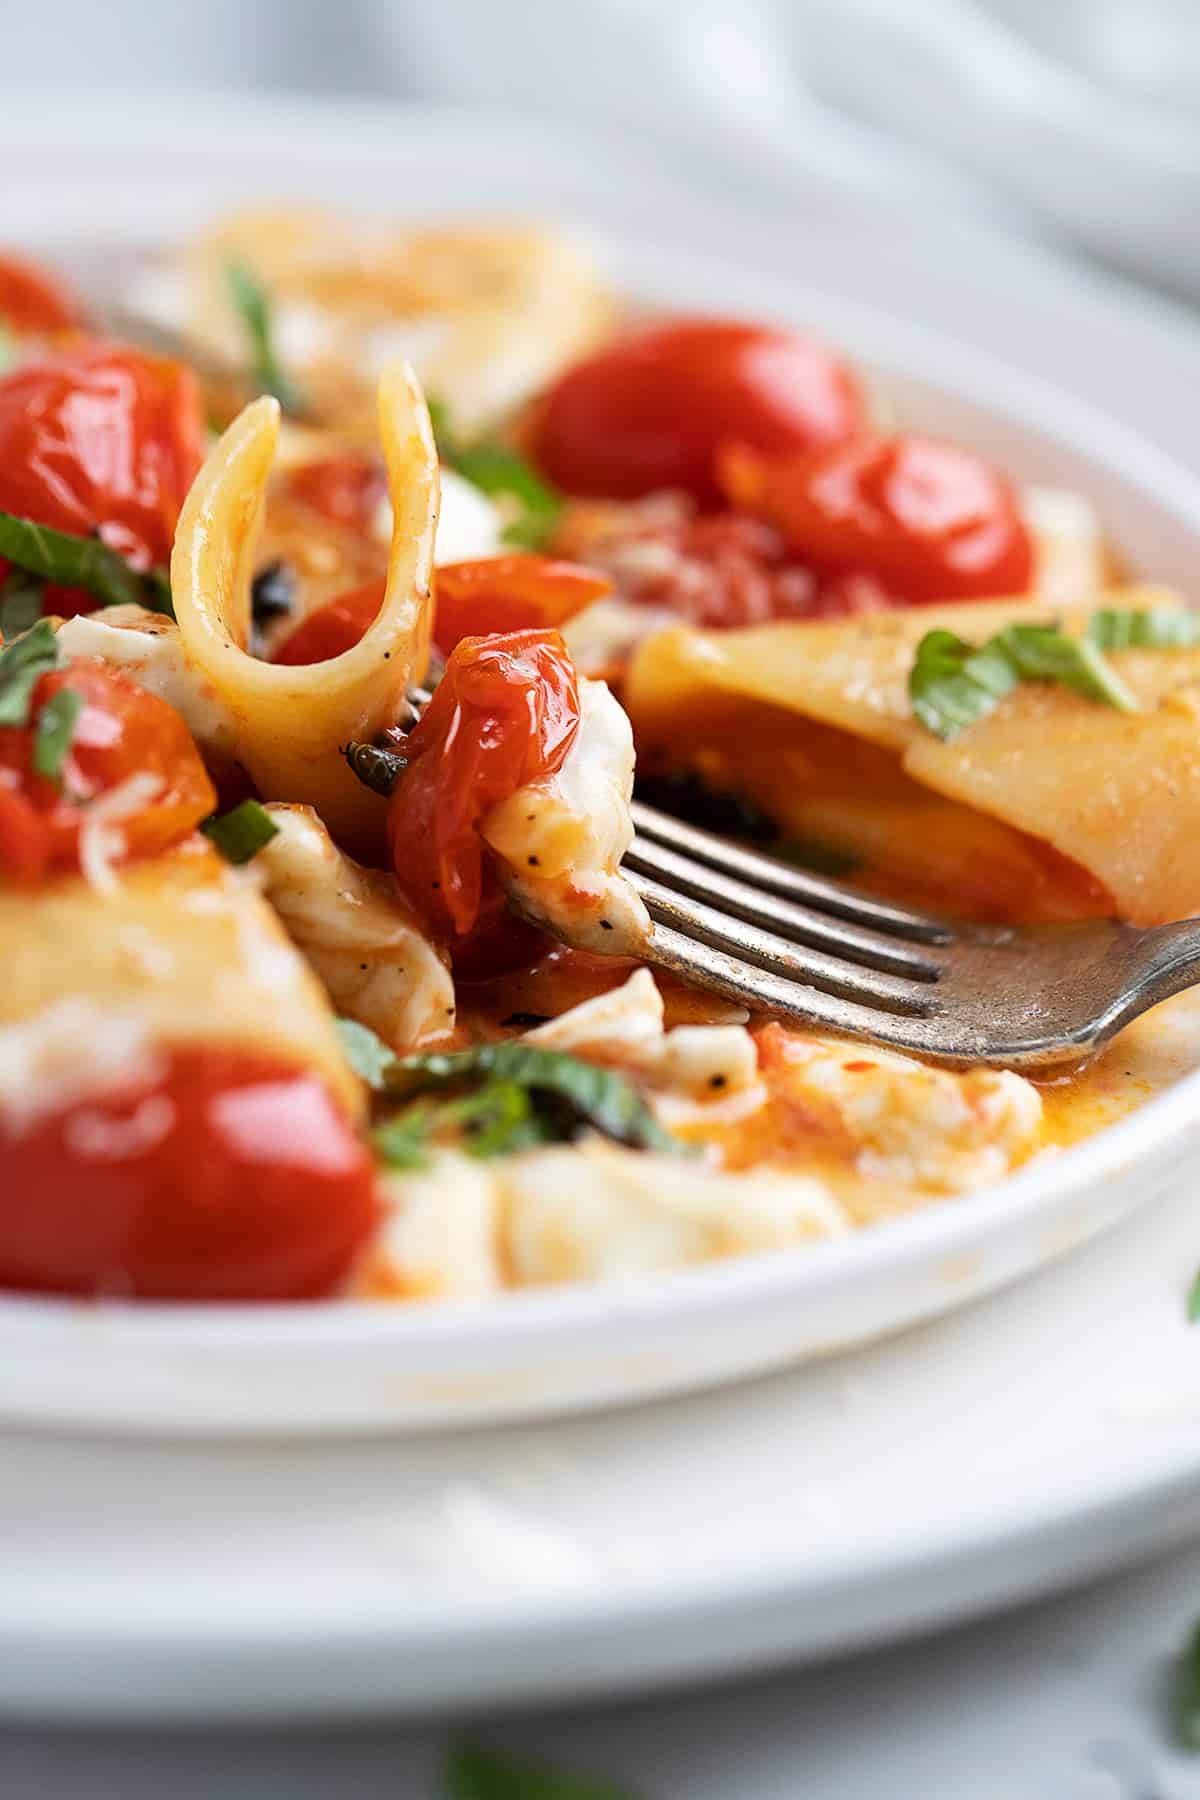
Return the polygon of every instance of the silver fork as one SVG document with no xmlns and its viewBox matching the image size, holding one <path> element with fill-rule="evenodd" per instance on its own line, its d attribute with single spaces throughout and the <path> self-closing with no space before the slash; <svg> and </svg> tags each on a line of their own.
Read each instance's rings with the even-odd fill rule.
<svg viewBox="0 0 1200 1800">
<path fill-rule="evenodd" d="M 958 1065 L 992 1064 L 1027 1069 L 1079 1062 L 1149 1007 L 1200 980 L 1200 919 L 1143 930 L 1112 919 L 1022 929 L 953 922 L 881 901 L 842 884 L 793 868 L 635 801 L 635 838 L 621 866 L 654 920 L 644 959 L 735 1002 L 791 1020 Z"/>
<path fill-rule="evenodd" d="M 792 867 L 635 800 L 630 808 L 636 832 L 620 868 L 646 905 L 653 926 L 639 953 L 642 959 L 726 999 L 808 1027 L 815 1026 L 952 1065 L 1032 1069 L 1078 1064 L 1148 1008 L 1200 981 L 1200 918 L 1147 929 L 1112 919 L 1022 928 L 951 921 L 888 903 L 835 881 Z M 430 698 L 429 689 L 412 689 L 408 696 L 416 717 Z"/>
</svg>

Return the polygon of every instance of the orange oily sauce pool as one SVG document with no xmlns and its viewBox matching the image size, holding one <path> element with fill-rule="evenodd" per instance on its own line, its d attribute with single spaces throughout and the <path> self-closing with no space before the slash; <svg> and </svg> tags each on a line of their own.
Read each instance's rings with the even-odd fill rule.
<svg viewBox="0 0 1200 1800">
<path fill-rule="evenodd" d="M 865 1225 L 952 1198 L 971 1198 L 968 1186 L 955 1183 L 954 1174 L 970 1166 L 971 1119 L 960 1142 L 928 1179 L 907 1180 L 873 1169 L 871 1148 L 848 1128 L 837 1106 L 795 1085 L 769 1048 L 771 1028 L 749 1021 L 760 1045 L 761 1084 L 748 1091 L 713 1094 L 712 1100 L 680 1103 L 659 1100 L 665 1124 L 680 1138 L 708 1149 L 726 1168 L 741 1170 L 764 1164 L 823 1179 L 855 1224 Z M 1167 1001 L 1130 1026 L 1093 1062 L 1074 1072 L 1036 1082 L 1043 1109 L 1041 1126 L 990 1179 L 994 1180 L 1040 1153 L 1074 1145 L 1123 1117 L 1200 1066 L 1200 990 Z M 558 948 L 534 967 L 479 987 L 469 999 L 461 1017 L 462 1041 L 515 1035 L 627 979 L 634 963 Z M 666 1024 L 731 1023 L 743 1016 L 736 1009 L 656 975 L 665 1000 Z M 852 1080 L 869 1081 L 879 1064 L 871 1046 L 814 1034 Z M 970 1106 L 977 1102 L 969 1077 L 962 1087 Z M 984 1111 L 979 1107 L 979 1133 L 985 1136 Z"/>
</svg>

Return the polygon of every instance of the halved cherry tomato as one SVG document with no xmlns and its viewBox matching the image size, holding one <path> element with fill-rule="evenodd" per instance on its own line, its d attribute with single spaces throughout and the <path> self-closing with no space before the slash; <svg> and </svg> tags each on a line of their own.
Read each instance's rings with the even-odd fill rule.
<svg viewBox="0 0 1200 1800">
<path fill-rule="evenodd" d="M 168 562 L 180 508 L 201 462 L 204 438 L 200 391 L 194 374 L 181 364 L 133 350 L 87 341 L 18 367 L 0 379 L 0 508 L 77 535 L 96 533 L 140 572 Z M 55 589 L 50 605 L 61 614 L 92 609 L 93 599 L 68 589 Z"/>
<path fill-rule="evenodd" d="M 6 253 L 0 255 L 0 322 L 19 334 L 50 333 L 69 329 L 81 323 L 81 309 L 58 281 L 33 263 Z"/>
<path fill-rule="evenodd" d="M 159 786 L 129 815 L 112 820 L 122 848 L 115 859 L 156 855 L 187 835 L 215 806 L 216 794 L 186 725 L 173 708 L 97 658 L 75 658 L 67 668 L 42 675 L 33 692 L 28 728 L 0 728 L 0 878 L 30 883 L 50 871 L 79 868 L 79 839 L 91 805 L 133 776 L 146 775 Z M 83 697 L 59 784 L 35 772 L 32 761 L 36 720 L 45 703 L 65 688 Z"/>
<path fill-rule="evenodd" d="M 111 1293 L 159 1300 L 282 1301 L 313 1297 L 332 1291 L 374 1225 L 376 1205 L 373 1160 L 317 1075 L 246 1051 L 188 1046 L 165 1052 L 155 1073 L 23 1124 L 0 1121 L 0 1287 L 71 1294 Z"/>
<path fill-rule="evenodd" d="M 883 438 L 866 436 L 805 455 L 773 459 L 741 443 L 727 445 L 719 457 L 719 474 L 732 503 L 767 518 L 783 532 L 792 551 L 824 576 L 859 574 L 875 577 L 891 595 L 908 602 L 980 598 L 1027 592 L 1033 578 L 1033 547 L 1010 486 L 1001 474 L 972 453 L 934 439 L 909 434 Z"/>
<path fill-rule="evenodd" d="M 339 456 L 317 460 L 297 467 L 288 477 L 287 488 L 292 496 L 334 522 L 361 531 L 371 530 L 380 502 L 387 497 L 386 473 L 379 459 L 365 452 L 348 451 Z"/>
<path fill-rule="evenodd" d="M 463 636 L 537 628 L 558 628 L 593 601 L 612 591 L 612 582 L 607 576 L 577 564 L 533 554 L 517 554 L 442 565 L 436 570 L 434 638 L 443 656 L 448 656 Z"/>
<path fill-rule="evenodd" d="M 381 577 L 332 600 L 310 613 L 274 652 L 274 662 L 291 666 L 307 665 L 335 658 L 359 642 L 378 614 L 384 598 L 385 580 Z"/>
<path fill-rule="evenodd" d="M 543 471 L 568 494 L 632 499 L 658 489 L 683 488 L 708 504 L 719 498 L 713 463 L 718 446 L 734 437 L 768 454 L 780 455 L 838 441 L 865 427 L 865 405 L 851 370 L 825 346 L 804 334 L 723 320 L 694 319 L 642 329 L 570 368 L 543 398 L 532 423 L 530 451 Z"/>
<path fill-rule="evenodd" d="M 401 744 L 410 761 L 389 803 L 388 833 L 393 865 L 400 884 L 422 917 L 440 934 L 466 934 L 478 919 L 484 895 L 484 846 L 475 826 L 487 811 L 525 785 L 555 772 L 562 764 L 579 728 L 578 678 L 560 635 L 554 631 L 520 631 L 501 635 L 468 637 L 458 642 L 424 715 Z"/>
</svg>

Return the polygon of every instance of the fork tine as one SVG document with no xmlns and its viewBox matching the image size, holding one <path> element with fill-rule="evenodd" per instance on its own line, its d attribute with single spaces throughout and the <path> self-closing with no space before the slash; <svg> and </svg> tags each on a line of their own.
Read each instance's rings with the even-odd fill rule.
<svg viewBox="0 0 1200 1800">
<path fill-rule="evenodd" d="M 938 1054 L 927 1038 L 928 1021 L 919 1016 L 886 1011 L 755 968 L 721 950 L 697 941 L 667 925 L 654 924 L 646 959 L 690 982 L 761 1014 L 763 1010 L 809 1029 L 816 1027 L 845 1035 L 848 1039 L 886 1044 L 900 1051 Z"/>
<path fill-rule="evenodd" d="M 656 922 L 695 942 L 755 966 L 746 971 L 752 985 L 760 970 L 781 980 L 895 1013 L 924 1016 L 932 1009 L 931 987 L 827 955 L 821 951 L 799 947 L 773 933 L 742 922 L 677 892 L 633 870 L 627 876 Z"/>
<path fill-rule="evenodd" d="M 858 925 L 924 943 L 941 944 L 950 942 L 955 934 L 950 925 L 929 915 L 897 907 L 747 849 L 635 800 L 631 809 L 635 828 L 641 836 L 758 887 Z"/>
<path fill-rule="evenodd" d="M 636 835 L 622 862 L 626 872 L 635 869 L 664 885 L 700 900 L 720 904 L 722 910 L 755 925 L 780 933 L 788 940 L 912 980 L 936 981 L 942 972 L 939 964 L 925 951 L 890 935 L 864 929 L 766 892 Z"/>
</svg>

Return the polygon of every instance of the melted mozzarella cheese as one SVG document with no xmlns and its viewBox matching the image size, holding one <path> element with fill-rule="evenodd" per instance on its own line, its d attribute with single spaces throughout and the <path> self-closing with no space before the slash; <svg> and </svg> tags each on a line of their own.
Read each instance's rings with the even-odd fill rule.
<svg viewBox="0 0 1200 1800">
<path fill-rule="evenodd" d="M 1037 1089 L 1027 1080 L 1009 1071 L 975 1070 L 962 1073 L 926 1066 L 910 1058 L 871 1047 L 848 1059 L 845 1043 L 793 1037 L 785 1055 L 784 1091 L 819 1116 L 833 1112 L 854 1147 L 856 1173 L 866 1181 L 935 1193 L 959 1193 L 974 1190 L 999 1180 L 1034 1150 L 1042 1118 L 1042 1101 Z"/>
<path fill-rule="evenodd" d="M 435 538 L 435 555 L 438 565 L 497 556 L 503 552 L 502 523 L 498 510 L 482 491 L 444 463 L 440 468 L 441 503 Z M 394 518 L 390 500 L 385 497 L 380 500 L 372 522 L 373 533 L 383 543 L 390 542 Z"/>
<path fill-rule="evenodd" d="M 632 730 L 627 716 L 603 683 L 580 680 L 581 721 L 577 735 L 558 773 L 521 789 L 487 813 L 479 825 L 480 835 L 498 857 L 501 881 L 520 909 L 549 930 L 577 945 L 602 952 L 636 954 L 650 927 L 643 903 L 618 868 L 634 833 L 630 812 L 634 761 Z"/>
<path fill-rule="evenodd" d="M 430 943 L 392 875 L 362 867 L 340 852 L 311 808 L 273 803 L 267 808 L 278 833 L 258 854 L 253 865 L 263 880 L 265 894 L 325 986 L 338 1010 L 360 1021 L 397 1049 L 416 1049 L 447 1034 L 454 1027 L 455 1005 L 452 977 L 438 950 Z"/>
<path fill-rule="evenodd" d="M 188 659 L 178 627 L 172 620 L 137 606 L 116 606 L 88 615 L 79 615 L 63 622 L 57 633 L 60 646 L 69 656 L 90 656 L 102 659 L 172 706 L 182 717 L 196 739 L 208 749 L 229 755 L 237 738 L 232 711 Z"/>
<path fill-rule="evenodd" d="M 524 1041 L 625 1068 L 656 1087 L 697 1099 L 759 1086 L 756 1046 L 742 1025 L 680 1026 L 665 1032 L 663 999 L 649 970 L 640 968 L 619 988 L 592 998 L 527 1033 Z"/>
<path fill-rule="evenodd" d="M 769 1169 L 733 1175 L 692 1159 L 632 1151 L 591 1137 L 576 1145 L 540 1149 L 482 1164 L 456 1152 L 440 1153 L 427 1170 L 389 1177 L 384 1184 L 385 1216 L 352 1286 L 359 1292 L 468 1298 L 489 1293 L 502 1286 L 530 1287 L 574 1281 L 630 1278 L 725 1257 L 840 1235 L 849 1229 L 846 1215 L 822 1182 Z"/>
</svg>

